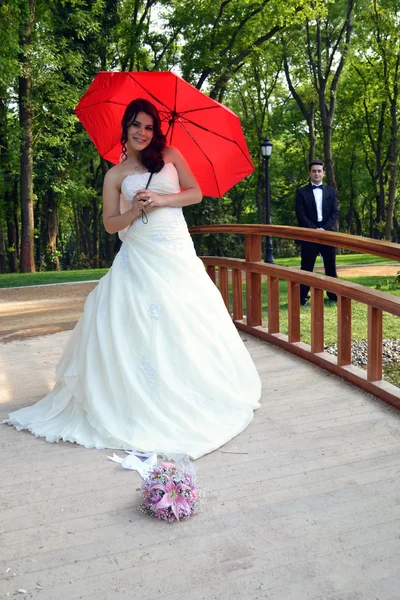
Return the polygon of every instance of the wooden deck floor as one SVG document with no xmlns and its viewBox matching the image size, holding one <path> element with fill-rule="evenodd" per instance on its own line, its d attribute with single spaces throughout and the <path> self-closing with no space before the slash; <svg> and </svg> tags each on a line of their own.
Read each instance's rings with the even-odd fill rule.
<svg viewBox="0 0 400 600">
<path fill-rule="evenodd" d="M 107 451 L 90 450 L 66 443 L 54 445 L 4 425 L 0 427 L 1 467 L 0 526 L 0 598 L 16 597 L 46 600 L 133 600 L 159 597 L 165 600 L 262 600 L 400 600 L 400 414 L 371 397 L 304 362 L 262 342 L 243 336 L 256 364 L 263 382 L 262 405 L 248 429 L 220 450 L 197 461 L 200 479 L 207 493 L 203 512 L 186 522 L 169 526 L 141 515 L 136 511 L 138 474 L 123 470 L 107 460 Z M 62 333 L 0 345 L 0 419 L 10 410 L 41 398 L 51 386 L 55 365 L 70 332 Z"/>
</svg>

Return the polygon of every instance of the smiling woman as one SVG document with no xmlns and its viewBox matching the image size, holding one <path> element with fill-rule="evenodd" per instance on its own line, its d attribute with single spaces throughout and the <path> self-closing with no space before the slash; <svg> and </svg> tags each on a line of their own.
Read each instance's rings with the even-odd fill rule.
<svg viewBox="0 0 400 600">
<path fill-rule="evenodd" d="M 87 298 L 83 314 L 72 334 L 58 366 L 55 389 L 35 405 L 10 414 L 7 422 L 19 429 L 25 428 L 49 441 L 65 440 L 96 448 L 133 449 L 164 454 L 185 454 L 197 458 L 218 448 L 243 430 L 253 418 L 253 411 L 258 408 L 261 389 L 259 376 L 218 291 L 197 256 L 181 208 L 202 201 L 200 188 L 185 160 L 177 149 L 165 145 L 157 111 L 149 102 L 138 99 L 127 107 L 122 123 L 123 161 L 109 170 L 105 178 L 103 193 L 103 221 L 108 232 L 117 232 L 127 228 L 123 243 L 112 267 Z M 148 216 L 147 222 L 137 217 L 144 207 Z M 120 196 L 124 201 L 120 211 Z"/>
<path fill-rule="evenodd" d="M 179 208 L 200 202 L 203 197 L 197 182 L 183 157 L 177 149 L 166 145 L 165 137 L 161 130 L 161 125 L 157 110 L 152 103 L 144 99 L 136 99 L 128 105 L 122 120 L 122 132 L 121 139 L 122 151 L 121 162 L 109 170 L 105 178 L 103 194 L 103 220 L 106 230 L 110 233 L 120 232 L 130 226 L 139 216 L 142 210 L 148 210 L 165 206 Z M 163 194 L 156 194 L 152 188 L 147 188 L 152 174 L 158 174 L 167 163 L 172 163 L 177 170 L 181 190 L 177 193 Z M 147 178 L 143 180 L 144 186 L 137 190 L 129 206 L 122 200 L 120 205 L 121 186 L 124 180 L 133 174 L 150 174 Z"/>
</svg>

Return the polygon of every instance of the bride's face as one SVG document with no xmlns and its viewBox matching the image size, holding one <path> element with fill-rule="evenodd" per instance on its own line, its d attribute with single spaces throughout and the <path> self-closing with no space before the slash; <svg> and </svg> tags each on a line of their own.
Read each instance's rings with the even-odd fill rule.
<svg viewBox="0 0 400 600">
<path fill-rule="evenodd" d="M 137 151 L 141 151 L 147 147 L 150 144 L 154 134 L 153 117 L 143 112 L 139 112 L 131 125 L 127 128 L 128 137 L 128 141 L 127 145 L 131 147 L 132 150 Z"/>
</svg>

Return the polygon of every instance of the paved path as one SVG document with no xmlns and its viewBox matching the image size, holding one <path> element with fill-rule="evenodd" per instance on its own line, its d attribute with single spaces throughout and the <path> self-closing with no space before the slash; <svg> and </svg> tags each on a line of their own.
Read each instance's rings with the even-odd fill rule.
<svg viewBox="0 0 400 600">
<path fill-rule="evenodd" d="M 399 600 L 400 557 L 400 413 L 312 365 L 247 335 L 243 336 L 264 384 L 261 405 L 248 429 L 221 449 L 197 461 L 199 476 L 207 493 L 203 512 L 186 522 L 169 526 L 137 513 L 139 476 L 107 460 L 108 451 L 89 450 L 69 443 L 51 444 L 5 425 L 0 425 L 1 472 L 0 507 L 0 598 L 28 598 L 32 600 L 143 600 L 147 598 L 206 600 Z M 56 364 L 70 333 L 66 331 L 0 345 L 0 420 L 11 410 L 39 399 L 51 388 Z"/>
</svg>

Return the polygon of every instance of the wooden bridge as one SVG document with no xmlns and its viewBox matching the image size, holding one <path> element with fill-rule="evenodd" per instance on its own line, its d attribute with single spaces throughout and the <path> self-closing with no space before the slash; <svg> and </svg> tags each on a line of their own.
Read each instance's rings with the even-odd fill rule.
<svg viewBox="0 0 400 600">
<path fill-rule="evenodd" d="M 260 373 L 263 385 L 262 404 L 250 426 L 229 444 L 197 461 L 199 477 L 206 493 L 203 512 L 188 521 L 170 526 L 138 514 L 135 489 L 140 481 L 137 474 L 123 470 L 107 460 L 108 451 L 89 450 L 68 443 L 50 444 L 7 426 L 0 427 L 1 467 L 0 506 L 0 598 L 16 597 L 49 600 L 135 600 L 162 595 L 163 600 L 232 600 L 398 600 L 400 596 L 400 413 L 376 397 L 398 406 L 399 389 L 381 381 L 380 336 L 383 310 L 399 316 L 399 298 L 318 275 L 260 263 L 260 235 L 278 235 L 277 226 L 251 226 L 246 232 L 246 257 L 243 261 L 210 257 L 204 259 L 211 277 L 217 271 L 222 295 L 228 305 L 228 269 L 233 269 L 233 317 Z M 70 332 L 61 331 L 45 336 L 28 337 L 0 345 L 0 419 L 11 410 L 38 400 L 51 388 L 56 364 Z M 350 364 L 349 337 L 350 301 L 364 301 L 369 307 L 369 335 L 368 372 L 364 374 Z M 325 289 L 338 294 L 339 358 L 327 357 L 323 351 L 323 304 L 320 296 Z M 308 347 L 299 338 L 299 281 L 312 285 L 312 343 Z M 278 289 L 280 278 L 289 281 L 289 335 L 279 333 Z M 316 239 L 338 245 L 340 235 L 287 228 L 279 236 Z M 261 276 L 268 279 L 268 324 L 261 325 Z M 399 259 L 398 246 L 373 241 L 376 254 Z M 246 314 L 244 318 L 241 277 L 246 272 Z M 35 310 L 21 299 L 20 311 Z M 8 304 L 0 296 L 0 310 Z"/>
</svg>

